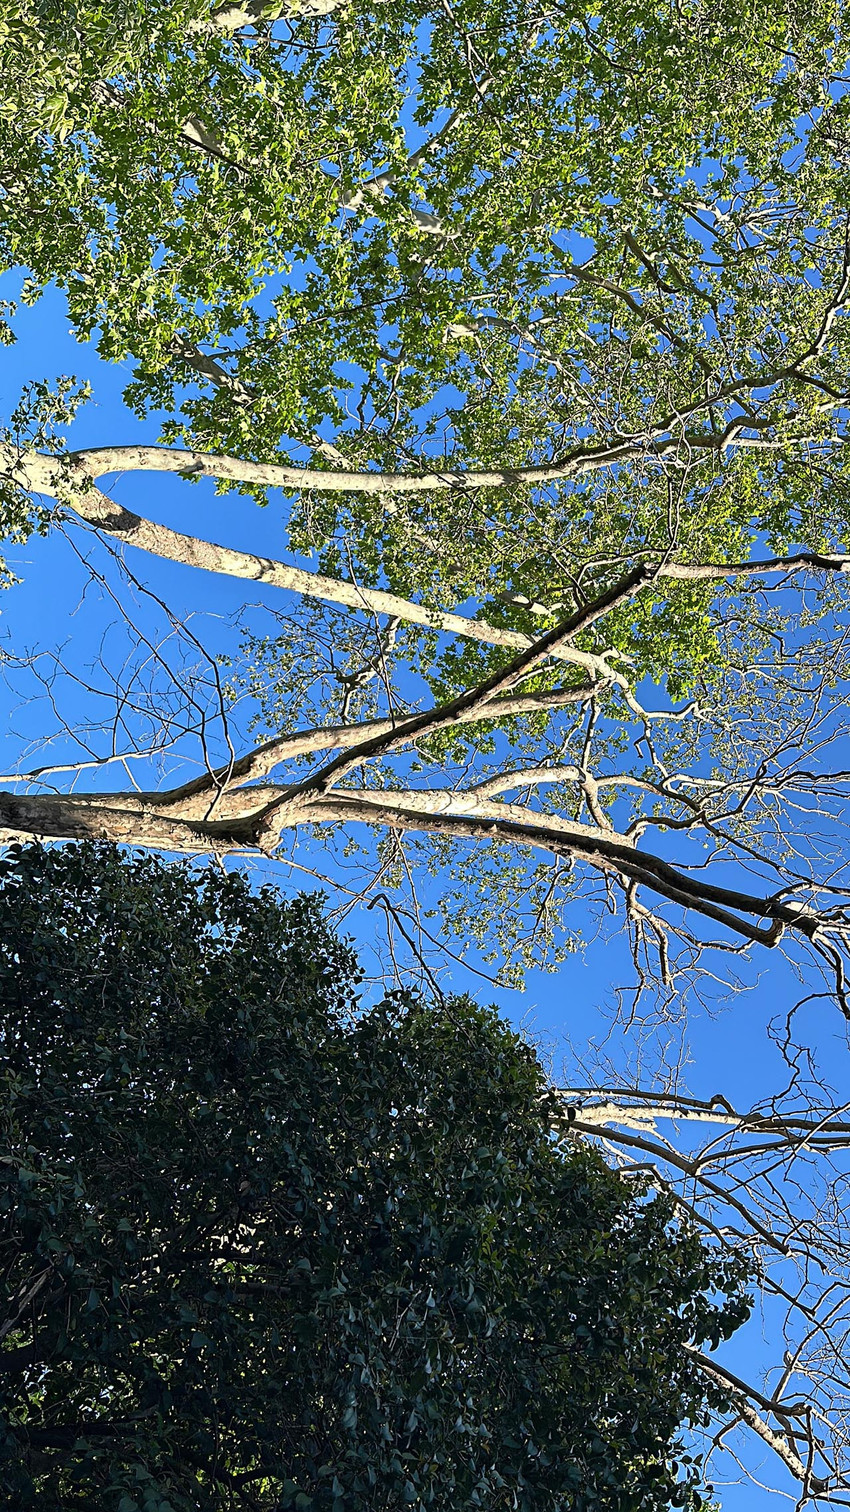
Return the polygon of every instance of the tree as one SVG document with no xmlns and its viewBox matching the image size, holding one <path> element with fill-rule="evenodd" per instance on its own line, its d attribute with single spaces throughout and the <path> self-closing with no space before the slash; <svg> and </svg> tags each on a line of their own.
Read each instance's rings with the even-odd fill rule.
<svg viewBox="0 0 850 1512">
<path fill-rule="evenodd" d="M 253 893 L 238 875 L 194 871 L 93 846 L 12 851 L 0 885 L 3 1068 L 2 1263 L 3 1496 L 9 1506 L 115 1509 L 282 1508 L 700 1508 L 700 1467 L 681 1444 L 681 1430 L 722 1400 L 691 1353 L 728 1336 L 747 1313 L 743 1270 L 674 1221 L 669 1201 L 617 1176 L 585 1146 L 549 1136 L 544 1112 L 552 1100 L 536 1056 L 494 1015 L 461 998 L 439 1007 L 397 996 L 368 1011 L 357 1008 L 355 958 L 326 928 L 314 900 Z"/>
<path fill-rule="evenodd" d="M 681 992 L 741 958 L 785 951 L 802 976 L 804 1005 L 826 991 L 844 1034 L 848 909 L 840 858 L 846 802 L 848 226 L 847 40 L 844 6 L 825 3 L 549 5 L 487 0 L 411 4 L 88 3 L 65 9 L 18 0 L 3 18 L 5 99 L 0 156 L 4 260 L 24 268 L 24 301 L 54 282 L 64 291 L 74 331 L 132 369 L 127 402 L 152 423 L 142 444 L 59 442 L 85 390 L 32 386 L 10 420 L 2 450 L 9 531 L 67 531 L 127 627 L 128 648 L 95 669 L 14 648 L 6 672 L 42 680 L 56 717 L 0 796 L 2 839 L 106 837 L 158 849 L 290 860 L 299 835 L 360 847 L 352 892 L 384 911 L 419 957 L 455 938 L 480 945 L 508 976 L 526 964 L 555 963 L 613 911 L 630 938 L 639 989 L 656 984 L 662 1025 L 688 1001 Z M 811 1017 L 800 1011 L 778 1029 L 785 1085 L 749 1108 L 689 1094 L 679 1067 L 652 1080 L 573 1066 L 565 1082 L 576 1123 L 628 1163 L 654 1162 L 679 1201 L 717 1231 L 742 1228 L 790 1311 L 774 1377 L 741 1397 L 740 1411 L 792 1470 L 804 1496 L 846 1494 L 847 1392 L 841 1353 L 848 1305 L 845 1096 L 815 1061 Z M 280 529 L 268 551 L 246 550 L 247 504 L 225 547 L 189 533 L 180 509 L 192 479 L 273 506 Z M 160 593 L 156 559 L 182 565 L 201 605 L 211 573 L 246 586 L 240 649 Z M 127 509 L 118 477 L 136 471 L 153 502 Z M 794 1180 L 804 1160 L 813 1174 L 811 1205 Z"/>
<path fill-rule="evenodd" d="M 468 2 L 467 7 L 313 7 L 257 8 L 99 4 L 74 16 L 19 7 L 4 23 L 9 70 L 3 178 L 6 258 L 30 268 L 26 299 L 54 278 L 66 290 L 74 327 L 110 357 L 135 359 L 131 404 L 166 409 L 165 446 L 106 446 L 66 454 L 28 442 L 27 423 L 42 435 L 49 396 L 39 390 L 9 432 L 4 453 L 11 529 L 48 521 L 31 499 L 41 493 L 114 542 L 328 603 L 336 666 L 320 666 L 319 717 L 306 729 L 290 678 L 287 738 L 259 750 L 214 748 L 211 712 L 204 718 L 206 780 L 146 795 L 6 798 L 5 835 L 108 836 L 192 850 L 272 849 L 287 826 L 357 821 L 412 840 L 427 859 L 484 840 L 482 895 L 503 875 L 517 900 L 516 946 L 535 956 L 565 928 L 576 889 L 598 880 L 620 897 L 638 955 L 668 980 L 670 935 L 691 955 L 712 928 L 741 949 L 791 942 L 825 966 L 842 1006 L 848 925 L 843 894 L 804 837 L 786 847 L 795 811 L 835 822 L 846 780 L 831 753 L 843 735 L 844 638 L 836 629 L 844 573 L 847 230 L 843 210 L 845 97 L 835 98 L 843 39 L 840 7 L 692 9 L 572 11 Z M 291 548 L 319 552 L 321 572 L 195 539 L 113 504 L 96 480 L 132 468 L 212 478 L 265 500 L 271 487 L 296 496 L 285 523 Z M 299 781 L 275 776 L 284 759 L 340 746 L 347 752 Z M 691 874 L 685 840 L 729 859 L 710 876 Z M 444 913 L 466 930 L 480 910 L 449 900 Z M 816 725 L 818 765 L 791 755 Z M 647 678 L 673 696 L 647 713 Z M 314 644 L 287 612 L 287 639 Z M 423 692 L 431 708 L 404 722 Z M 411 109 L 418 146 L 403 139 Z"/>
</svg>

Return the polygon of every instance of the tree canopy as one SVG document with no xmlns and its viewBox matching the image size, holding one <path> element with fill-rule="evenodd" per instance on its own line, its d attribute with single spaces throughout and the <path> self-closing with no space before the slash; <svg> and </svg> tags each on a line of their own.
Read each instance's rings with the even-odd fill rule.
<svg viewBox="0 0 850 1512">
<path fill-rule="evenodd" d="M 269 888 L 253 894 L 240 877 L 122 856 L 109 846 L 14 850 L 2 865 L 0 900 L 0 1042 L 2 1046 L 2 1493 L 7 1506 L 103 1512 L 376 1508 L 699 1509 L 701 1468 L 681 1443 L 682 1426 L 701 1422 L 718 1393 L 694 1356 L 730 1334 L 747 1313 L 743 1269 L 673 1220 L 670 1200 L 614 1173 L 585 1145 L 549 1133 L 546 1108 L 556 1106 L 534 1053 L 492 1012 L 461 998 L 436 1007 L 398 995 L 369 1010 L 357 1007 L 357 963 L 307 896 L 285 903 Z"/>
<path fill-rule="evenodd" d="M 570 905 L 597 877 L 622 897 L 640 966 L 670 981 L 670 929 L 692 956 L 707 925 L 743 947 L 797 940 L 825 965 L 843 1004 L 844 898 L 794 814 L 837 821 L 845 643 L 836 619 L 845 591 L 848 243 L 844 12 L 839 4 L 566 6 L 525 3 L 231 5 L 102 3 L 39 7 L 18 0 L 0 34 L 8 92 L 0 123 L 3 256 L 26 271 L 21 297 L 31 301 L 52 281 L 65 291 L 74 330 L 108 358 L 133 364 L 126 400 L 139 413 L 163 416 L 162 444 L 59 450 L 48 438 L 82 396 L 70 386 L 25 394 L 3 444 L 8 531 L 50 526 L 45 494 L 114 543 L 305 596 L 276 623 L 249 626 L 229 692 L 280 745 L 260 756 L 221 740 L 221 707 L 203 718 L 204 763 L 228 769 L 205 793 L 159 792 L 154 807 L 5 801 L 7 834 L 124 835 L 177 848 L 268 848 L 289 824 L 359 822 L 407 839 L 408 866 L 386 863 L 393 875 L 448 871 L 480 840 L 471 904 L 448 884 L 443 923 L 488 944 L 488 899 L 512 897 L 504 963 L 571 948 Z M 317 570 L 200 540 L 116 505 L 96 480 L 130 468 L 181 474 L 281 503 L 286 549 L 313 557 Z M 341 743 L 359 751 L 288 800 L 286 780 L 245 798 L 244 779 Z M 730 864 L 705 883 L 675 865 L 688 838 Z M 820 735 L 816 769 L 792 755 L 813 723 Z M 425 701 L 432 713 L 402 739 L 399 717 Z"/>
</svg>

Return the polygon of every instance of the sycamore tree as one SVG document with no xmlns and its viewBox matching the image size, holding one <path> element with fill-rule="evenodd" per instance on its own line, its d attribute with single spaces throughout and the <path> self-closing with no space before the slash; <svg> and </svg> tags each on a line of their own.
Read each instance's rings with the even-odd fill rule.
<svg viewBox="0 0 850 1512">
<path fill-rule="evenodd" d="M 843 602 L 845 301 L 849 291 L 841 8 L 630 8 L 597 13 L 524 5 L 295 7 L 284 14 L 198 4 L 11 10 L 4 23 L 3 233 L 6 261 L 26 267 L 25 300 L 53 279 L 66 291 L 73 327 L 110 358 L 134 360 L 128 403 L 167 414 L 161 445 L 58 451 L 43 443 L 52 407 L 68 411 L 78 394 L 29 391 L 8 428 L 4 454 L 9 530 L 83 521 L 122 545 L 289 592 L 283 635 L 248 633 L 248 686 L 286 713 L 261 748 L 217 748 L 207 719 L 202 779 L 138 795 L 7 796 L 4 834 L 107 835 L 184 850 L 273 851 L 292 826 L 354 823 L 410 839 L 411 864 L 437 855 L 442 869 L 480 843 L 475 908 L 446 910 L 466 931 L 486 895 L 517 896 L 516 945 L 536 955 L 590 877 L 616 900 L 642 954 L 668 977 L 670 933 L 692 953 L 713 930 L 728 944 L 808 951 L 828 969 L 842 1007 L 847 918 L 841 889 L 806 830 L 840 818 L 844 641 L 836 623 Z M 129 468 L 204 478 L 284 509 L 284 545 L 316 559 L 315 571 L 193 538 L 122 508 L 101 480 Z M 710 847 L 717 864 L 690 872 L 692 843 Z M 291 673 L 306 646 L 314 677 Z M 326 606 L 323 635 L 310 622 L 316 602 Z M 814 768 L 803 732 L 817 728 Z"/>
<path fill-rule="evenodd" d="M 850 917 L 840 863 L 848 780 L 846 595 L 850 108 L 843 6 L 829 3 L 543 5 L 516 0 L 228 5 L 91 0 L 72 8 L 14 0 L 0 20 L 0 238 L 24 303 L 57 285 L 76 334 L 128 371 L 127 405 L 160 427 L 141 445 L 111 433 L 78 447 L 72 425 L 87 385 L 37 374 L 8 418 L 2 441 L 4 525 L 12 541 L 49 530 L 101 544 L 99 581 L 126 622 L 130 651 L 102 672 L 114 709 L 100 731 L 80 712 L 91 671 L 7 650 L 8 674 L 46 677 L 52 710 L 41 756 L 9 773 L 0 800 L 1 838 L 108 839 L 179 853 L 289 858 L 299 835 L 355 850 L 358 894 L 385 909 L 420 955 L 430 939 L 478 943 L 508 977 L 526 964 L 558 963 L 596 916 L 616 915 L 631 942 L 638 983 L 657 982 L 666 1012 L 686 976 L 780 949 L 846 1019 Z M 565 1112 L 627 1162 L 656 1161 L 680 1200 L 722 1232 L 741 1226 L 789 1307 L 787 1363 L 740 1410 L 809 1495 L 844 1495 L 847 1394 L 839 1341 L 850 1298 L 844 1255 L 845 1100 L 800 1060 L 796 1022 L 784 1042 L 789 1086 L 766 1108 L 685 1099 L 675 1076 L 647 1104 L 610 1079 L 572 1090 Z M 185 567 L 203 607 L 212 573 L 245 584 L 237 651 L 156 601 L 184 656 L 177 672 L 134 613 L 133 594 L 156 595 L 156 557 Z M 232 545 L 185 532 L 175 494 L 155 492 L 165 475 L 232 494 Z M 279 550 L 262 556 L 239 545 L 239 524 L 258 504 L 275 512 Z M 145 477 L 151 509 L 127 508 L 117 476 Z M 814 1162 L 804 1218 L 795 1173 Z"/>
</svg>

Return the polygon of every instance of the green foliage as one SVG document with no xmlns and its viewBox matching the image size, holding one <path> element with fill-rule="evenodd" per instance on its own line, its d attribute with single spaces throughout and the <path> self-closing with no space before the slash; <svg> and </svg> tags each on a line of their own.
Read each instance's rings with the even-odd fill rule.
<svg viewBox="0 0 850 1512">
<path fill-rule="evenodd" d="M 60 452 L 66 442 L 61 430 L 72 422 L 79 408 L 89 398 L 90 386 L 71 377 L 57 379 L 54 386 L 42 381 L 33 381 L 26 386 L 6 425 L 0 426 L 0 445 L 12 461 L 31 449 Z M 0 543 L 23 544 L 33 533 L 45 535 L 50 526 L 51 512 L 33 497 L 9 472 L 0 472 Z M 0 556 L 0 589 L 18 581 Z M 0 342 L 5 338 L 0 324 Z"/>
<path fill-rule="evenodd" d="M 207 449 L 268 457 L 290 452 L 322 426 L 344 434 L 353 459 L 395 466 L 436 450 L 463 464 L 527 462 L 597 433 L 630 433 L 691 408 L 707 385 L 734 402 L 735 386 L 809 346 L 843 270 L 847 96 L 833 98 L 845 51 L 845 8 L 835 0 L 761 0 L 752 6 L 657 3 L 557 6 L 542 17 L 533 0 L 466 0 L 450 10 L 418 0 L 391 6 L 355 0 L 322 20 L 296 14 L 281 27 L 216 31 L 209 0 L 90 0 L 73 8 L 15 0 L 0 34 L 4 79 L 2 244 L 7 261 L 66 288 L 76 329 L 96 333 L 104 356 L 136 358 L 132 403 L 172 413 L 168 433 Z M 838 321 L 821 353 L 776 387 L 773 419 L 792 436 L 831 431 L 815 386 L 846 370 L 846 337 Z M 191 369 L 185 343 L 218 352 L 252 399 Z M 757 517 L 789 517 L 783 486 L 776 477 Z M 364 189 L 379 169 L 393 180 L 387 192 Z M 345 415 L 351 389 L 368 433 Z M 422 229 L 421 207 L 438 218 L 444 234 Z M 365 554 L 368 511 L 354 509 Z M 517 509 L 494 500 L 504 530 Z M 707 436 L 713 428 L 704 407 L 693 423 Z M 479 590 L 485 558 L 474 555 Z"/>
<path fill-rule="evenodd" d="M 557 460 L 577 446 L 688 431 L 688 444 L 670 469 L 637 456 L 606 472 L 534 490 L 516 485 L 472 495 L 418 497 L 389 512 L 384 501 L 303 493 L 287 514 L 290 544 L 319 554 L 323 566 L 435 602 L 487 601 L 505 590 L 566 604 L 606 584 L 623 558 L 706 560 L 746 555 L 755 533 L 818 548 L 844 540 L 848 521 L 842 385 L 850 354 L 844 311 L 849 97 L 838 88 L 847 48 L 842 0 L 763 0 L 750 4 L 625 0 L 541 9 L 529 0 L 460 0 L 459 5 L 344 3 L 324 18 L 272 5 L 257 26 L 228 31 L 211 0 L 86 0 L 82 7 L 14 0 L 0 30 L 6 106 L 0 116 L 0 258 L 28 269 L 35 290 L 54 280 L 67 292 L 73 327 L 110 359 L 135 361 L 127 399 L 140 412 L 165 411 L 165 438 L 255 459 L 303 459 L 323 436 L 355 467 L 407 469 L 436 454 L 453 467 L 510 467 Z M 646 676 L 686 692 L 717 655 L 703 594 L 635 623 L 621 615 L 617 643 Z M 745 413 L 767 451 L 717 452 L 714 439 Z M 540 624 L 516 609 L 511 622 L 530 632 Z"/>
<path fill-rule="evenodd" d="M 252 894 L 240 876 L 127 858 L 106 847 L 11 849 L 0 882 L 2 1381 L 1 1487 L 4 1505 L 50 1512 L 197 1512 L 201 1509 L 364 1509 L 616 1509 L 631 1512 L 701 1507 L 700 1465 L 681 1445 L 683 1427 L 703 1422 L 712 1394 L 683 1345 L 719 1342 L 747 1315 L 741 1271 L 673 1221 L 668 1201 L 621 1179 L 583 1145 L 549 1135 L 547 1083 L 533 1053 L 491 1012 L 460 998 L 438 1008 L 396 995 L 367 1012 L 357 1004 L 357 963 L 306 896 L 284 904 L 268 888 Z"/>
</svg>

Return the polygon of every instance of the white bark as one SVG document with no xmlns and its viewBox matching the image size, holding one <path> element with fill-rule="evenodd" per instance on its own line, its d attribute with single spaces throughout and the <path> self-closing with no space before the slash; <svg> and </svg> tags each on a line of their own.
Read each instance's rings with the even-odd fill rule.
<svg viewBox="0 0 850 1512">
<path fill-rule="evenodd" d="M 63 478 L 80 486 L 113 472 L 148 471 L 182 475 L 194 479 L 202 477 L 288 492 L 312 491 L 351 494 L 368 497 L 541 484 L 568 479 L 637 458 L 662 460 L 684 446 L 688 449 L 720 451 L 727 447 L 772 444 L 739 435 L 744 423 L 735 421 L 720 435 L 667 436 L 670 424 L 655 427 L 652 437 L 627 437 L 608 445 L 578 445 L 558 461 L 540 466 L 493 469 L 453 469 L 407 473 L 318 469 L 284 464 L 255 462 L 247 459 L 163 446 L 119 445 L 82 449 L 61 457 L 31 453 L 18 457 L 8 445 L 0 451 L 0 461 L 27 486 L 55 495 L 57 482 Z M 792 556 L 748 564 L 669 564 L 660 569 L 661 575 L 686 579 L 719 578 L 747 571 L 793 570 L 809 564 L 850 572 L 850 556 L 799 552 Z M 230 379 L 234 386 L 242 387 L 239 380 Z"/>
<path fill-rule="evenodd" d="M 270 775 L 282 762 L 299 756 L 338 749 L 350 749 L 373 737 L 388 735 L 398 729 L 399 719 L 373 719 L 356 724 L 321 727 L 284 734 L 260 745 L 228 766 L 219 768 L 212 777 L 207 773 L 165 794 L 145 794 L 150 804 L 177 811 L 183 817 L 203 817 L 212 798 L 224 790 L 222 811 L 228 813 L 237 799 L 244 806 L 245 795 L 253 795 L 260 790 L 235 785 L 257 781 Z M 588 683 L 577 687 L 496 698 L 487 707 L 486 717 L 473 713 L 459 713 L 456 722 L 459 726 L 475 722 L 483 717 L 491 721 L 550 710 L 583 701 L 596 690 L 596 685 Z"/>
<path fill-rule="evenodd" d="M 493 820 L 498 824 L 536 822 L 552 836 L 570 836 L 589 842 L 599 837 L 599 829 L 594 826 L 571 821 L 549 814 L 540 814 L 523 805 L 491 802 L 474 791 L 431 790 L 355 789 L 347 788 L 334 790 L 334 799 L 338 799 L 344 814 L 346 805 L 353 804 L 363 813 L 370 808 L 375 810 L 375 822 L 380 822 L 382 814 L 400 812 L 425 816 L 444 816 L 462 819 L 468 817 Z M 634 847 L 633 839 L 623 834 L 606 831 L 606 835 L 624 846 Z"/>
<path fill-rule="evenodd" d="M 755 1408 L 745 1395 L 743 1389 L 734 1392 L 735 1408 L 741 1418 L 783 1462 L 803 1487 L 807 1497 L 822 1495 L 828 1488 L 829 1481 L 812 1473 L 811 1468 L 804 1464 L 786 1434 L 777 1432 Z M 729 1374 L 690 1346 L 684 1345 L 696 1358 L 701 1370 L 707 1375 L 723 1386 L 729 1386 Z"/>
<path fill-rule="evenodd" d="M 397 617 L 405 622 L 487 644 L 525 650 L 535 643 L 526 634 L 411 601 L 385 590 L 369 588 L 189 536 L 148 520 L 113 503 L 103 492 L 93 486 L 92 475 L 77 461 L 64 465 L 59 460 L 32 455 L 18 458 L 11 448 L 0 446 L 0 462 L 11 477 L 29 490 L 52 496 L 70 507 L 84 520 L 121 542 L 167 560 L 293 592 L 357 610 Z M 552 653 L 560 660 L 579 666 L 606 682 L 625 682 L 602 658 L 566 645 Z"/>
<path fill-rule="evenodd" d="M 103 839 L 185 853 L 243 854 L 258 850 L 273 852 L 286 829 L 303 824 L 361 822 L 407 832 L 420 832 L 527 846 L 585 862 L 594 869 L 638 884 L 720 925 L 751 942 L 773 946 L 787 927 L 811 938 L 816 931 L 793 910 L 775 899 L 717 887 L 683 873 L 662 858 L 638 849 L 619 836 L 562 821 L 550 822 L 549 816 L 505 805 L 508 814 L 436 812 L 437 803 L 418 794 L 415 807 L 406 803 L 407 793 L 394 803 L 376 802 L 377 793 L 319 787 L 311 794 L 296 786 L 263 791 L 254 798 L 248 788 L 242 796 L 251 798 L 249 814 L 219 818 L 213 790 L 206 819 L 184 818 L 166 808 L 167 794 L 155 803 L 136 793 L 57 796 L 0 794 L 0 846 L 29 839 Z M 620 1135 L 621 1142 L 644 1148 L 642 1135 Z M 664 1156 L 682 1167 L 682 1160 L 666 1152 Z M 596 1132 L 599 1125 L 587 1125 L 586 1133 Z M 573 1127 L 583 1130 L 584 1122 L 576 1120 Z"/>
<path fill-rule="evenodd" d="M 328 471 L 271 463 L 260 463 L 240 458 L 165 447 L 132 445 L 92 448 L 69 454 L 69 460 L 84 469 L 93 479 L 115 471 L 142 470 L 181 474 L 293 491 L 305 489 L 372 496 L 390 493 L 399 495 L 441 491 L 542 484 L 565 480 L 638 458 L 663 459 L 685 446 L 690 450 L 722 450 L 724 446 L 749 445 L 751 439 L 739 437 L 744 422 L 734 422 L 721 437 L 698 433 L 681 437 L 667 434 L 676 417 L 670 417 L 669 423 L 654 428 L 651 436 L 626 437 L 610 444 L 578 444 L 559 461 L 536 466 L 522 466 L 500 469 L 459 469 L 448 466 L 442 469 L 417 473 Z"/>
</svg>

